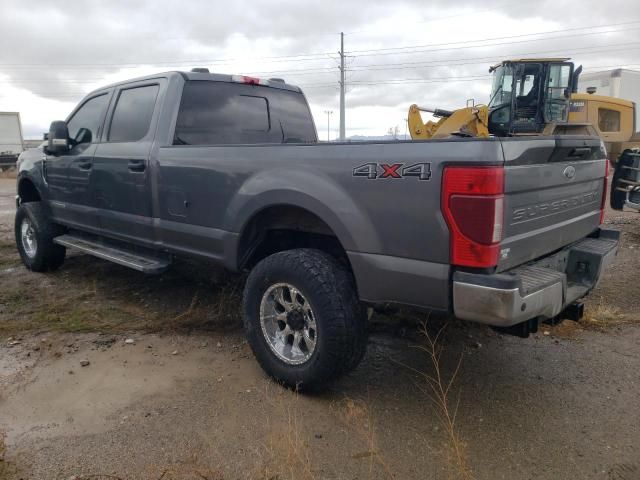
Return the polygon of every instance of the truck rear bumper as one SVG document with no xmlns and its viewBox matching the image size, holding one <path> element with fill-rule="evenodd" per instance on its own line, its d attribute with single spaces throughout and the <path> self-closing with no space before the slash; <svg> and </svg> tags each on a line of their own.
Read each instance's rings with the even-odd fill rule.
<svg viewBox="0 0 640 480">
<path fill-rule="evenodd" d="M 600 229 L 592 237 L 586 238 L 554 254 L 534 262 L 503 273 L 488 275 L 457 272 L 453 273 L 453 308 L 455 315 L 459 318 L 495 326 L 508 327 L 535 318 L 550 319 L 558 315 L 570 304 L 583 297 L 596 286 L 604 270 L 613 260 L 617 252 L 620 233 L 616 230 Z"/>
</svg>

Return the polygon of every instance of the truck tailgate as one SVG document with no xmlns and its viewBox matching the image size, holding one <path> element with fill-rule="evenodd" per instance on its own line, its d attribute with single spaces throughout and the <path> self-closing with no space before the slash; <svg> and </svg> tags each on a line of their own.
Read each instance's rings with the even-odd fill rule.
<svg viewBox="0 0 640 480">
<path fill-rule="evenodd" d="M 554 251 L 583 238 L 598 228 L 605 185 L 606 153 L 598 138 L 575 136 L 559 137 L 515 138 L 503 140 L 502 144 L 505 157 L 505 186 L 503 240 L 500 246 L 500 253 L 497 271 L 503 271 L 530 261 Z"/>
</svg>

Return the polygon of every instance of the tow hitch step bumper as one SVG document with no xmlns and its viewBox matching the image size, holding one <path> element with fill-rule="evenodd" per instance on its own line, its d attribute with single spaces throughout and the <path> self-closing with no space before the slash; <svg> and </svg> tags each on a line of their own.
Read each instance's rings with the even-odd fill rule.
<svg viewBox="0 0 640 480">
<path fill-rule="evenodd" d="M 533 319 L 549 320 L 559 315 L 564 309 L 584 296 L 597 285 L 604 271 L 613 260 L 617 252 L 619 236 L 619 231 L 601 229 L 596 238 L 587 238 L 556 253 L 530 264 L 502 273 L 492 275 L 455 272 L 453 276 L 453 307 L 455 315 L 459 318 L 499 327 L 509 327 Z"/>
<path fill-rule="evenodd" d="M 100 240 L 72 234 L 67 234 L 54 238 L 54 243 L 70 248 L 74 248 L 88 254 L 149 274 L 155 274 L 160 273 L 167 269 L 172 261 L 168 258 L 157 257 L 149 254 L 136 252 L 125 248 L 107 243 L 101 239 Z"/>
</svg>

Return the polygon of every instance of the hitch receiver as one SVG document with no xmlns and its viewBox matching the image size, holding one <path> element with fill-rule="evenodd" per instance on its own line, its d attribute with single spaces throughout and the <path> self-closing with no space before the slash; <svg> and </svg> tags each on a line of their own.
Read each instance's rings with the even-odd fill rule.
<svg viewBox="0 0 640 480">
<path fill-rule="evenodd" d="M 566 319 L 577 322 L 581 320 L 584 314 L 584 302 L 574 302 L 566 307 L 564 311 L 560 315 L 561 318 Z"/>
</svg>

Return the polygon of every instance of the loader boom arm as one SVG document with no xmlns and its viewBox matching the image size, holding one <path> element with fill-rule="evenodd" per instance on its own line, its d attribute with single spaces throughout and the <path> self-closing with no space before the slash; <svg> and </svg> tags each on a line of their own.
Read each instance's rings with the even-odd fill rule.
<svg viewBox="0 0 640 480">
<path fill-rule="evenodd" d="M 411 137 L 413 140 L 426 139 L 445 138 L 453 135 L 475 137 L 489 137 L 488 122 L 488 107 L 483 105 L 476 106 L 472 106 L 452 111 L 435 108 L 423 107 L 414 104 L 409 108 L 408 121 L 408 125 Z M 420 111 L 432 113 L 435 117 L 440 117 L 437 122 L 431 121 L 424 123 Z"/>
</svg>

